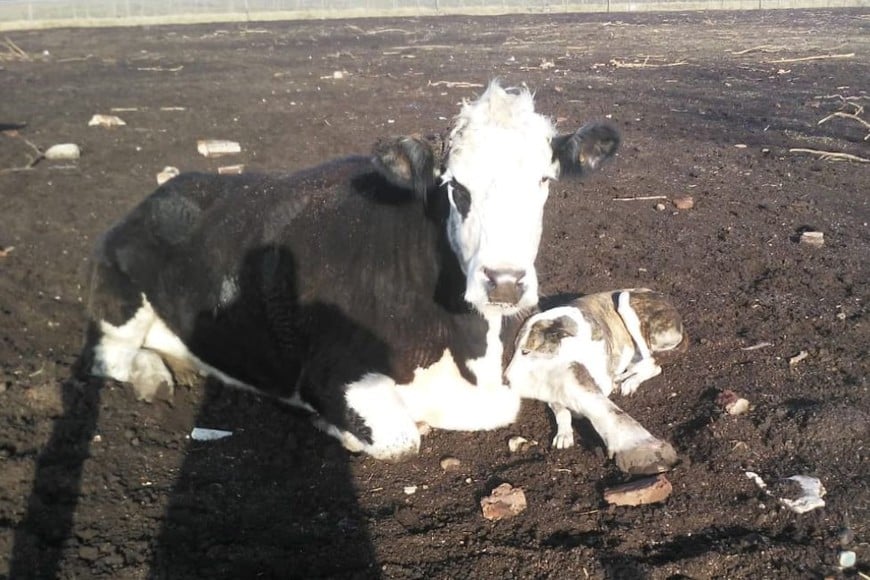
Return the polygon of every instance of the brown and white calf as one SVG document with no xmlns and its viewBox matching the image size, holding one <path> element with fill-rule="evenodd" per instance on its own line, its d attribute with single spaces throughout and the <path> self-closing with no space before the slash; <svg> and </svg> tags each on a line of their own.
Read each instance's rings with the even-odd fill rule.
<svg viewBox="0 0 870 580">
<path fill-rule="evenodd" d="M 632 395 L 641 383 L 662 373 L 653 355 L 686 345 L 681 317 L 669 298 L 663 294 L 646 289 L 627 289 L 583 296 L 565 305 L 543 311 L 526 320 L 517 336 L 515 351 L 505 373 L 507 381 L 523 397 L 547 402 L 555 415 L 557 426 L 553 446 L 562 449 L 573 446 L 572 414 L 587 418 L 603 440 L 610 455 L 626 473 L 654 473 L 667 470 L 677 462 L 676 454 L 671 445 L 656 438 L 608 398 L 617 387 L 623 395 Z"/>
<path fill-rule="evenodd" d="M 313 412 L 319 425 L 350 449 L 390 460 L 418 452 L 420 441 L 416 423 L 457 430 L 491 429 L 513 423 L 521 403 L 518 394 L 503 384 L 502 318 L 514 316 L 538 304 L 538 284 L 535 265 L 550 180 L 594 171 L 615 154 L 620 136 L 609 126 L 592 122 L 571 133 L 557 134 L 551 120 L 537 112 L 529 90 L 507 90 L 493 82 L 479 98 L 465 103 L 445 135 L 400 137 L 377 144 L 373 155 L 345 158 L 292 174 L 183 174 L 162 185 L 105 234 L 96 251 L 91 278 L 90 329 L 86 350 L 94 374 L 132 383 L 141 399 L 172 391 L 175 377 L 169 368 L 189 367 L 235 386 L 260 391 Z"/>
</svg>

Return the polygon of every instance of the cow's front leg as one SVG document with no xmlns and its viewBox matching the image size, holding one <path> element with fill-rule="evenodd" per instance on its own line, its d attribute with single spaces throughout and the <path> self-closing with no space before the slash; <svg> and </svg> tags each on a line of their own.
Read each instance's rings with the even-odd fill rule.
<svg viewBox="0 0 870 580">
<path fill-rule="evenodd" d="M 641 425 L 604 395 L 592 380 L 580 380 L 585 374 L 582 365 L 576 364 L 577 368 L 570 378 L 563 383 L 556 393 L 554 402 L 576 414 L 587 418 L 604 442 L 609 454 L 623 472 L 633 474 L 650 474 L 669 470 L 677 461 L 676 453 L 671 445 L 654 437 Z"/>
<path fill-rule="evenodd" d="M 315 419 L 315 425 L 328 434 L 338 439 L 346 449 L 352 452 L 366 453 L 379 460 L 396 461 L 418 454 L 420 445 L 420 435 L 417 425 L 398 394 L 396 384 L 391 378 L 381 374 L 372 373 L 346 386 L 344 394 L 345 409 L 343 411 L 345 428 L 340 428 L 327 417 L 336 413 L 337 409 L 328 409 Z"/>
</svg>

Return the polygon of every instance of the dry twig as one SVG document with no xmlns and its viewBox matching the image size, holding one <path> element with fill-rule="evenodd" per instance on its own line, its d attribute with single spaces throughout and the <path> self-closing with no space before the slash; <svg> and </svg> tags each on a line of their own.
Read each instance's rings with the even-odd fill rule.
<svg viewBox="0 0 870 580">
<path fill-rule="evenodd" d="M 771 64 L 788 63 L 818 60 L 841 59 L 851 58 L 856 55 L 854 53 L 820 55 L 796 58 L 782 59 L 767 61 L 765 63 Z"/>
<path fill-rule="evenodd" d="M 639 201 L 660 200 L 664 200 L 669 199 L 664 195 L 655 195 L 653 196 L 625 197 L 622 198 L 618 197 L 613 199 L 613 201 Z"/>
<path fill-rule="evenodd" d="M 0 175 L 10 173 L 29 170 L 45 158 L 45 154 L 40 148 L 30 141 L 19 134 L 15 134 L 14 137 L 19 138 L 35 152 L 35 156 L 27 155 L 29 162 L 22 166 L 0 169 Z"/>
<path fill-rule="evenodd" d="M 476 83 L 457 81 L 434 81 L 436 82 L 429 81 L 427 85 L 432 87 L 439 86 L 445 86 L 448 88 L 481 88 L 484 86 L 482 84 Z"/>
<path fill-rule="evenodd" d="M 858 156 L 846 153 L 826 151 L 806 148 L 790 148 L 789 153 L 806 153 L 816 155 L 818 155 L 821 160 L 837 161 L 842 160 L 854 161 L 862 163 L 870 163 L 870 159 L 863 158 Z"/>
<path fill-rule="evenodd" d="M 10 39 L 8 37 L 4 37 L 4 43 L 9 50 L 12 54 L 14 59 L 15 58 L 26 61 L 32 61 L 32 59 L 27 52 L 22 49 Z"/>
<path fill-rule="evenodd" d="M 870 131 L 870 123 L 860 117 L 856 114 L 852 114 L 841 112 L 835 112 L 818 121 L 817 125 L 820 125 L 829 120 L 833 118 L 842 118 L 851 119 L 860 123 L 866 128 Z M 870 139 L 870 132 L 864 137 L 864 141 Z"/>
<path fill-rule="evenodd" d="M 621 61 L 617 59 L 611 59 L 610 64 L 616 68 L 664 68 L 685 65 L 689 63 L 686 61 L 678 61 L 670 63 L 649 63 L 649 56 L 642 62 L 631 62 Z"/>
<path fill-rule="evenodd" d="M 772 52 L 777 52 L 785 48 L 781 46 L 767 45 L 761 45 L 757 46 L 738 51 L 725 50 L 733 55 L 744 55 L 753 52 L 763 52 L 767 53 Z"/>
</svg>

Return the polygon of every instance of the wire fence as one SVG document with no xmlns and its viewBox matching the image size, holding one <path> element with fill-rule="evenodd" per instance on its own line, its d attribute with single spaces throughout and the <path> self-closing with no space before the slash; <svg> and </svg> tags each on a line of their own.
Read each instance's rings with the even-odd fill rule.
<svg viewBox="0 0 870 580">
<path fill-rule="evenodd" d="M 757 9 L 831 7 L 870 7 L 870 0 L 0 0 L 0 30 L 46 26 L 71 26 L 132 25 L 144 23 L 197 22 L 221 20 L 266 20 L 379 16 L 415 16 L 449 14 L 546 13 L 569 12 L 620 12 L 664 10 Z"/>
</svg>

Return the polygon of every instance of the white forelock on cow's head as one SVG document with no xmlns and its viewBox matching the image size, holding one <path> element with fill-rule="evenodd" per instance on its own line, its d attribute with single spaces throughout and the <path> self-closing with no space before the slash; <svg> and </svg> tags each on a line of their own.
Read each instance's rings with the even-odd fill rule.
<svg viewBox="0 0 870 580">
<path fill-rule="evenodd" d="M 533 97 L 528 89 L 506 90 L 494 81 L 479 99 L 464 103 L 451 131 L 442 180 L 447 186 L 451 208 L 448 220 L 448 237 L 467 277 L 466 300 L 483 313 L 511 314 L 536 304 L 538 285 L 534 264 L 541 235 L 543 211 L 548 194 L 548 181 L 558 176 L 559 167 L 554 158 L 551 142 L 555 134 L 554 126 L 548 118 L 535 112 Z"/>
</svg>

